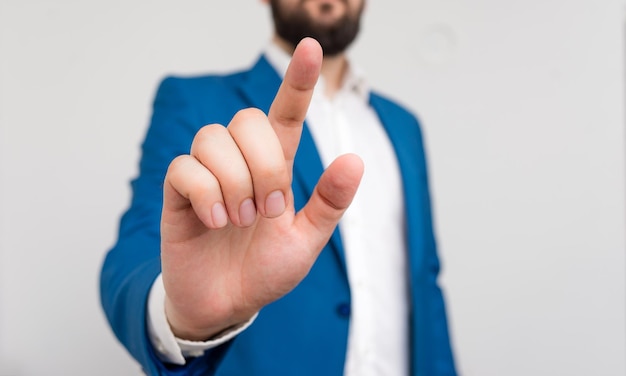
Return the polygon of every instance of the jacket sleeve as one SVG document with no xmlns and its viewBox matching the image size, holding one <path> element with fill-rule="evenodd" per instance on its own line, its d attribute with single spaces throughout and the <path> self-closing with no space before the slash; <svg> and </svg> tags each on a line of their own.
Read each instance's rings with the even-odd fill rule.
<svg viewBox="0 0 626 376">
<path fill-rule="evenodd" d="M 377 111 L 395 147 L 403 177 L 404 191 L 407 225 L 407 242 L 410 256 L 409 261 L 411 296 L 411 333 L 412 375 L 420 375 L 455 376 L 456 372 L 448 328 L 444 297 L 438 281 L 440 270 L 440 261 L 438 256 L 433 223 L 425 147 L 419 120 L 409 111 L 397 103 L 379 95 L 372 95 L 371 103 Z"/>
<path fill-rule="evenodd" d="M 205 356 L 188 361 L 186 366 L 174 366 L 162 363 L 154 352 L 147 333 L 146 322 L 147 298 L 153 282 L 161 271 L 160 256 L 160 223 L 163 193 L 163 181 L 169 164 L 176 156 L 189 153 L 190 145 L 197 130 L 202 125 L 193 102 L 199 96 L 192 90 L 187 90 L 186 79 L 168 78 L 161 83 L 154 101 L 153 115 L 143 144 L 138 177 L 131 182 L 132 196 L 130 206 L 121 220 L 117 242 L 104 259 L 100 277 L 100 292 L 103 309 L 115 335 L 149 375 L 212 374 L 229 345 L 227 344 L 207 352 Z"/>
<path fill-rule="evenodd" d="M 410 200 L 415 200 L 415 209 L 413 215 L 423 217 L 418 221 L 423 227 L 421 240 L 424 251 L 421 272 L 414 275 L 413 284 L 415 291 L 416 309 L 415 322 L 416 328 L 415 343 L 417 372 L 431 375 L 452 376 L 456 375 L 455 365 L 449 332 L 444 297 L 438 281 L 441 267 L 437 249 L 434 227 L 425 149 L 420 127 L 417 122 L 417 141 L 419 145 L 416 161 L 421 172 L 418 179 L 419 188 Z"/>
</svg>

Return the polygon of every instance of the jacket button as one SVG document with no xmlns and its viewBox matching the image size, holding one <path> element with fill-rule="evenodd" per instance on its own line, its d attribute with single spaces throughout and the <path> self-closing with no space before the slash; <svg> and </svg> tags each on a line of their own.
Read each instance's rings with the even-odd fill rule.
<svg viewBox="0 0 626 376">
<path fill-rule="evenodd" d="M 337 311 L 338 315 L 342 317 L 347 318 L 350 316 L 351 310 L 350 304 L 346 303 L 342 303 L 337 306 Z"/>
</svg>

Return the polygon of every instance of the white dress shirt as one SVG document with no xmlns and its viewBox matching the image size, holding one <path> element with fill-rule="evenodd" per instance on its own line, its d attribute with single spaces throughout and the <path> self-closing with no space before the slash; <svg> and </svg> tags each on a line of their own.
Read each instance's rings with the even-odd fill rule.
<svg viewBox="0 0 626 376">
<path fill-rule="evenodd" d="M 404 204 L 400 172 L 393 148 L 376 113 L 369 104 L 369 90 L 361 74 L 351 66 L 340 90 L 332 99 L 324 96 L 324 81 L 321 77 L 316 85 L 306 120 L 325 168 L 340 154 L 351 153 L 359 155 L 364 162 L 365 172 L 357 194 L 339 224 L 343 242 L 351 294 L 350 326 L 344 374 L 348 376 L 387 375 L 408 375 L 409 361 L 408 285 L 405 235 Z M 148 308 L 148 327 L 152 343 L 162 359 L 175 364 L 184 364 L 184 357 L 201 355 L 203 351 L 226 342 L 252 324 L 253 320 L 213 341 L 201 342 L 186 341 L 175 338 L 167 322 L 164 311 L 165 295 L 162 282 L 158 277 L 150 293 Z M 283 77 L 291 57 L 274 44 L 269 44 L 264 55 L 271 64 Z"/>
</svg>

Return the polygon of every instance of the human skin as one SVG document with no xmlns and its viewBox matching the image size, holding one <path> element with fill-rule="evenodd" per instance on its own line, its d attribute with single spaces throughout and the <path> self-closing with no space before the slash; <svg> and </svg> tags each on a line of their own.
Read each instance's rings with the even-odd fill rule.
<svg viewBox="0 0 626 376">
<path fill-rule="evenodd" d="M 337 34 L 331 37 L 332 30 L 337 30 L 340 24 L 350 19 L 352 24 L 358 23 L 365 6 L 365 0 L 261 0 L 267 4 L 272 4 L 275 29 L 274 42 L 287 52 L 292 53 L 295 46 L 304 36 L 318 35 L 329 42 L 329 38 L 338 38 Z M 322 65 L 321 73 L 325 81 L 325 95 L 331 99 L 341 86 L 347 66 L 345 51 L 331 55 L 325 53 Z M 297 28 L 302 35 L 280 35 L 278 23 L 289 29 Z M 297 26 L 288 25 L 296 22 Z"/>
<path fill-rule="evenodd" d="M 170 326 L 177 337 L 190 340 L 206 340 L 225 330 L 248 320 L 263 307 L 288 293 L 306 276 L 355 194 L 363 173 L 363 162 L 356 155 L 345 155 L 336 159 L 322 175 L 308 203 L 296 214 L 291 189 L 293 163 L 299 142 L 304 120 L 323 61 L 321 48 L 315 40 L 306 37 L 294 50 L 293 57 L 282 84 L 267 115 L 256 109 L 245 109 L 237 113 L 227 127 L 217 124 L 205 126 L 195 135 L 189 155 L 178 156 L 170 165 L 164 183 L 164 197 L 161 224 L 161 252 L 163 281 L 166 293 L 165 308 Z"/>
</svg>

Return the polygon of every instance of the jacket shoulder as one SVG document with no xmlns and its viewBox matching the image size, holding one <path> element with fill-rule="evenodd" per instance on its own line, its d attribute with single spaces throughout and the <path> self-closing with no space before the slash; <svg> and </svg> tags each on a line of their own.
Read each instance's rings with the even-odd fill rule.
<svg viewBox="0 0 626 376">
<path fill-rule="evenodd" d="M 248 71 L 241 71 L 225 74 L 213 74 L 189 76 L 169 75 L 162 79 L 158 87 L 157 94 L 157 99 L 162 95 L 174 94 L 180 96 L 191 98 L 205 98 L 208 96 L 215 96 L 224 95 L 224 90 L 233 90 L 239 83 L 243 81 Z"/>
<path fill-rule="evenodd" d="M 249 106 L 241 90 L 245 87 L 250 77 L 250 71 L 243 70 L 232 73 L 191 76 L 169 76 L 164 78 L 159 85 L 154 101 L 154 108 L 169 109 L 173 112 L 183 116 L 197 128 L 203 125 L 214 123 L 227 124 L 237 111 Z"/>
</svg>

